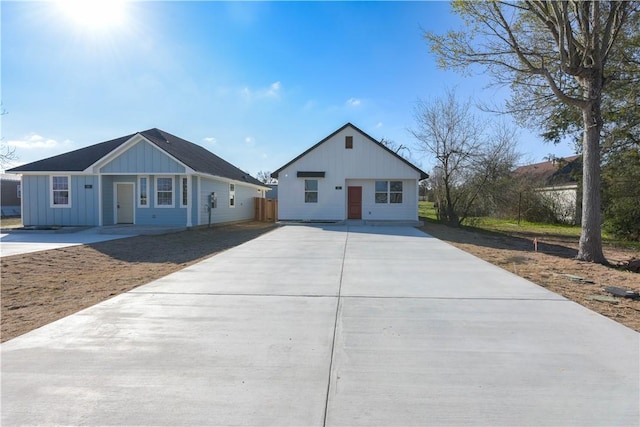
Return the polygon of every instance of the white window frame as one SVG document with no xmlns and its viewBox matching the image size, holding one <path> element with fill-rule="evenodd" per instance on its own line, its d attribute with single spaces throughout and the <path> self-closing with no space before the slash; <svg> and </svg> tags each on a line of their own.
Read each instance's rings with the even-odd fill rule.
<svg viewBox="0 0 640 427">
<path fill-rule="evenodd" d="M 149 189 L 149 176 L 138 176 L 138 183 L 137 206 L 139 208 L 149 208 L 150 204 Z M 142 192 L 143 188 L 144 188 L 146 196 L 146 204 L 141 204 Z M 142 181 L 143 179 L 146 180 L 144 187 Z"/>
<path fill-rule="evenodd" d="M 181 204 L 181 208 L 185 208 L 188 206 L 188 202 L 189 182 L 188 178 L 186 176 L 180 178 L 180 190 Z"/>
<path fill-rule="evenodd" d="M 154 191 L 155 195 L 154 200 L 155 198 L 155 208 L 175 208 L 175 180 L 173 176 L 155 176 L 155 186 Z M 159 187 L 158 183 L 160 179 L 171 179 L 171 204 L 166 204 L 168 205 L 162 204 L 161 206 L 158 202 Z"/>
<path fill-rule="evenodd" d="M 403 204 L 404 200 L 404 182 L 401 180 L 379 180 L 374 182 L 374 202 L 377 204 Z M 386 183 L 386 188 L 385 192 L 377 190 L 377 182 L 382 182 Z M 401 191 L 392 191 L 392 183 L 400 183 L 401 187 L 402 187 Z M 383 193 L 385 196 L 385 201 L 378 201 L 378 194 L 382 195 Z M 397 197 L 398 193 L 400 196 L 400 201 L 394 201 Z M 395 195 L 395 198 L 391 197 Z"/>
<path fill-rule="evenodd" d="M 304 182 L 304 203 L 318 203 L 319 197 L 319 180 L 317 179 L 305 179 Z M 315 182 L 315 190 L 311 189 L 307 189 L 307 182 Z M 308 194 L 312 194 L 315 193 L 315 201 L 311 200 L 308 200 L 307 195 Z"/>
<path fill-rule="evenodd" d="M 389 200 L 389 181 L 383 180 L 377 180 L 374 184 L 374 203 L 377 204 L 388 204 Z M 377 187 L 378 182 L 385 183 L 386 187 L 384 191 L 379 191 Z M 384 201 L 379 201 L 378 198 L 378 194 L 386 196 L 385 197 Z"/>
<path fill-rule="evenodd" d="M 50 208 L 70 208 L 72 205 L 71 177 L 70 175 L 69 175 L 51 175 L 49 180 L 50 194 Z M 54 199 L 54 189 L 53 186 L 54 178 L 67 178 L 67 187 L 68 199 L 66 204 L 56 204 Z M 65 191 L 63 190 L 55 190 L 56 191 Z"/>
<path fill-rule="evenodd" d="M 395 180 L 393 181 L 389 181 L 389 203 L 392 204 L 403 204 L 403 199 L 405 198 L 403 197 L 404 191 L 404 184 L 402 180 Z M 392 188 L 392 183 L 400 183 L 400 187 L 401 187 L 400 191 L 394 191 Z M 400 196 L 400 201 L 394 201 L 394 199 L 393 195 L 397 195 L 399 194 Z"/>
<path fill-rule="evenodd" d="M 235 195 L 235 184 L 233 183 L 229 183 L 229 207 L 231 208 L 235 208 L 236 204 Z"/>
</svg>

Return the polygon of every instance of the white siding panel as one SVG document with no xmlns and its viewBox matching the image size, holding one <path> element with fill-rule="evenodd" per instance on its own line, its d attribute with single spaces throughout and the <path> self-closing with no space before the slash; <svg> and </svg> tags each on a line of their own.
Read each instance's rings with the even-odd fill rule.
<svg viewBox="0 0 640 427">
<path fill-rule="evenodd" d="M 326 141 L 279 173 L 278 189 L 279 193 L 279 218 L 285 220 L 341 220 L 346 218 L 347 185 L 363 186 L 363 219 L 380 220 L 417 220 L 417 183 L 420 178 L 420 173 L 351 127 L 347 127 Z M 403 204 L 375 204 L 374 190 L 375 180 L 403 180 Z M 304 178 L 297 178 L 298 171 L 312 171 L 325 172 L 325 178 L 317 178 L 319 185 L 318 203 L 304 203 Z M 345 136 L 353 136 L 353 149 L 345 149 Z"/>
<path fill-rule="evenodd" d="M 198 210 L 199 225 L 207 225 L 209 220 L 208 203 L 208 195 L 215 191 L 217 198 L 217 207 L 211 211 L 211 224 L 239 221 L 251 220 L 254 216 L 254 197 L 260 197 L 260 194 L 255 188 L 236 183 L 235 186 L 235 207 L 229 207 L 229 183 L 207 178 L 199 177 L 198 199 L 199 211 Z"/>
</svg>

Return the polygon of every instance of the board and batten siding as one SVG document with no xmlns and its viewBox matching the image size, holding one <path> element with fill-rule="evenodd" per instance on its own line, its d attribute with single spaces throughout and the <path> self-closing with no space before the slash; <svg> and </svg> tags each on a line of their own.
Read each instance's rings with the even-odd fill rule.
<svg viewBox="0 0 640 427">
<path fill-rule="evenodd" d="M 23 225 L 28 226 L 62 225 L 71 226 L 98 226 L 99 197 L 98 177 L 94 175 L 70 175 L 70 193 L 71 207 L 51 207 L 50 175 L 22 175 L 22 190 L 23 204 L 22 217 Z"/>
<path fill-rule="evenodd" d="M 186 172 L 185 167 L 168 156 L 147 142 L 142 141 L 137 143 L 123 153 L 100 168 L 100 173 L 116 173 L 155 174 L 181 174 Z"/>
<path fill-rule="evenodd" d="M 211 224 L 251 220 L 254 216 L 254 197 L 259 197 L 260 193 L 253 187 L 235 183 L 235 207 L 229 207 L 229 183 L 203 177 L 199 177 L 199 192 L 198 203 L 199 207 L 198 216 L 198 225 L 204 225 L 208 224 L 209 213 L 207 208 L 208 204 L 208 198 L 211 193 L 215 191 L 217 198 L 217 207 L 211 211 Z"/>
<path fill-rule="evenodd" d="M 418 219 L 417 214 L 418 209 L 417 184 L 417 180 L 400 180 L 403 184 L 403 203 L 375 203 L 375 184 L 376 180 L 347 180 L 345 188 L 345 195 L 347 186 L 357 186 L 362 187 L 362 220 L 390 220 L 415 221 Z M 391 181 L 399 181 L 392 178 Z"/>
<path fill-rule="evenodd" d="M 187 222 L 187 208 L 181 206 L 181 179 L 185 176 L 177 175 L 172 175 L 174 192 L 174 202 L 172 207 L 156 207 L 155 182 L 156 175 L 143 175 L 149 179 L 149 203 L 148 207 L 138 207 L 139 183 L 137 175 L 105 175 L 103 179 L 103 225 L 114 225 L 116 220 L 114 207 L 115 203 L 114 184 L 121 183 L 130 183 L 134 184 L 134 223 L 138 225 L 186 226 Z"/>
<path fill-rule="evenodd" d="M 362 186 L 362 218 L 373 220 L 418 220 L 418 196 L 417 183 L 420 178 L 420 173 L 354 129 L 347 127 L 281 171 L 278 176 L 279 206 L 279 218 L 285 220 L 342 220 L 347 218 L 347 185 Z M 391 206 L 374 203 L 375 180 L 403 181 L 403 203 Z M 298 171 L 325 172 L 325 177 L 305 179 L 318 179 L 318 203 L 304 203 L 304 178 L 296 176 Z M 353 136 L 353 148 L 345 149 L 345 136 Z"/>
</svg>

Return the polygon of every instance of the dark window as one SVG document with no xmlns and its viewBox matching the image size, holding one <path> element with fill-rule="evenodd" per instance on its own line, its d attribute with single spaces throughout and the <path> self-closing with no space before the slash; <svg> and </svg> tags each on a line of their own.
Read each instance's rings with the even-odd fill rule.
<svg viewBox="0 0 640 427">
<path fill-rule="evenodd" d="M 318 203 L 318 180 L 305 180 L 305 203 Z"/>
<path fill-rule="evenodd" d="M 391 181 L 390 184 L 390 203 L 402 203 L 403 189 L 403 185 L 402 181 Z"/>
<path fill-rule="evenodd" d="M 348 149 L 352 149 L 353 147 L 353 136 L 345 136 L 345 148 Z"/>
<path fill-rule="evenodd" d="M 388 181 L 376 181 L 375 184 L 375 203 L 387 203 L 388 201 Z"/>
</svg>

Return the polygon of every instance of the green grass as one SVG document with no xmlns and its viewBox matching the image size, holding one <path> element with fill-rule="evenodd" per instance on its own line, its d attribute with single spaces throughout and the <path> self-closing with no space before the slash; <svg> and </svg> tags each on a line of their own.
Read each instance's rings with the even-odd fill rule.
<svg viewBox="0 0 640 427">
<path fill-rule="evenodd" d="M 472 218 L 465 223 L 465 228 L 514 236 L 542 237 L 545 236 L 578 241 L 581 234 L 581 227 L 572 225 L 535 223 L 527 221 L 521 221 L 519 225 L 517 220 L 509 219 L 502 219 L 486 217 L 480 217 L 478 218 Z M 603 231 L 602 234 L 603 244 L 614 246 L 640 250 L 640 242 L 621 240 Z M 437 221 L 436 212 L 432 202 L 419 202 L 419 216 L 431 221 Z"/>
<path fill-rule="evenodd" d="M 418 212 L 420 217 L 430 220 L 435 221 L 437 221 L 437 217 L 433 202 L 419 202 Z"/>
</svg>

